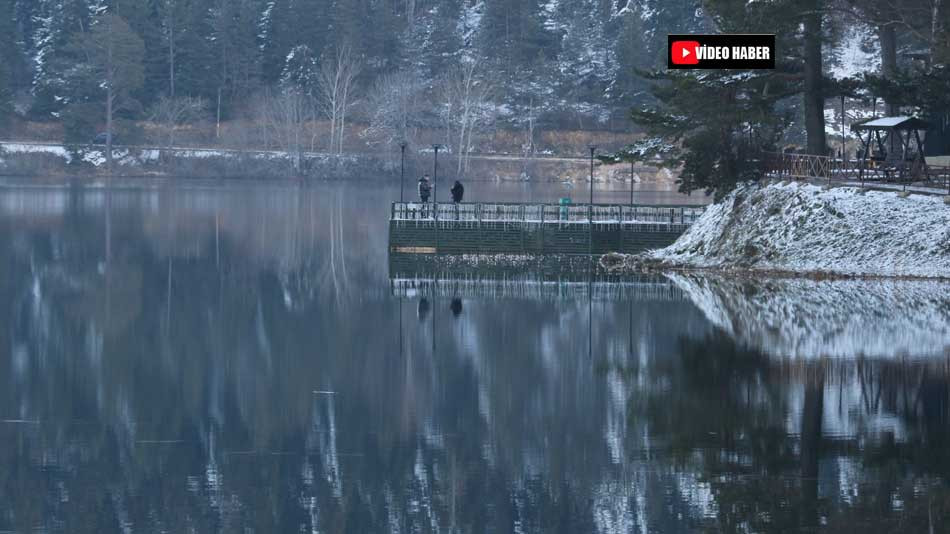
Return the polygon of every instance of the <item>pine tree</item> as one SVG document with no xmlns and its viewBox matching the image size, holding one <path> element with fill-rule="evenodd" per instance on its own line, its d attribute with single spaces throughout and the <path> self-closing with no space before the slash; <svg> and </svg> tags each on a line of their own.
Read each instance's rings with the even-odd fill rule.
<svg viewBox="0 0 950 534">
<path fill-rule="evenodd" d="M 307 45 L 318 58 L 336 43 L 338 37 L 333 26 L 334 22 L 334 0 L 295 0 L 293 11 L 293 23 L 294 39 L 287 41 L 288 46 L 287 51 L 294 46 L 301 44 Z"/>
<path fill-rule="evenodd" d="M 4 123 L 12 111 L 12 104 L 13 94 L 16 88 L 16 81 L 17 71 L 22 71 L 23 65 L 23 58 L 17 39 L 17 32 L 13 0 L 0 0 L 0 124 Z"/>
<path fill-rule="evenodd" d="M 448 70 L 451 65 L 457 64 L 462 46 L 461 36 L 458 32 L 458 23 L 461 6 L 459 0 L 446 0 L 442 2 L 431 4 L 416 13 L 414 23 L 407 28 L 402 40 L 403 46 L 404 62 L 423 78 L 431 83 Z"/>
<path fill-rule="evenodd" d="M 280 86 L 285 87 L 292 87 L 309 96 L 315 96 L 319 79 L 319 62 L 312 50 L 307 45 L 299 45 L 292 49 L 285 60 L 283 69 L 280 79 Z"/>
<path fill-rule="evenodd" d="M 257 86 L 260 78 L 261 66 L 256 37 L 256 15 L 261 7 L 257 0 L 217 0 L 209 13 L 209 22 L 212 32 L 208 38 L 216 85 L 229 102 L 235 98 L 247 95 Z"/>
<path fill-rule="evenodd" d="M 289 42 L 288 37 L 293 28 L 293 2 L 289 0 L 267 0 L 263 7 L 259 25 L 259 44 L 261 52 L 264 79 L 270 82 L 279 78 L 286 56 L 293 45 Z"/>
<path fill-rule="evenodd" d="M 267 0 L 263 6 L 259 24 L 259 46 L 261 51 L 262 77 L 265 83 L 276 83 L 280 78 L 287 57 L 293 48 L 299 45 L 306 45 L 318 58 L 326 50 L 333 32 L 333 6 L 329 0 Z"/>
<path fill-rule="evenodd" d="M 758 27 L 760 31 L 772 31 L 778 35 L 777 50 L 786 52 L 776 60 L 776 70 L 735 72 L 731 71 L 658 71 L 646 76 L 654 82 L 651 88 L 653 102 L 636 107 L 632 113 L 633 122 L 647 131 L 647 138 L 615 156 L 620 159 L 647 161 L 659 157 L 672 167 L 681 167 L 680 189 L 685 192 L 701 189 L 721 196 L 738 182 L 761 176 L 760 155 L 763 150 L 775 150 L 786 130 L 791 117 L 781 111 L 784 103 L 804 91 L 802 37 L 799 27 L 802 11 L 793 1 L 749 4 L 741 0 L 719 0 L 706 3 L 718 29 L 723 32 L 747 33 Z M 763 26 L 761 21 L 769 21 L 770 26 Z"/>
<path fill-rule="evenodd" d="M 33 60 L 34 64 L 33 93 L 34 97 L 32 113 L 39 116 L 47 116 L 60 110 L 75 97 L 64 86 L 63 70 L 76 63 L 75 51 L 69 50 L 69 44 L 74 35 L 85 33 L 89 28 L 90 20 L 99 4 L 81 0 L 39 0 L 37 8 L 37 22 L 34 38 Z"/>
<path fill-rule="evenodd" d="M 363 4 L 365 24 L 374 30 L 369 32 L 363 31 L 359 37 L 363 44 L 363 53 L 367 67 L 367 75 L 374 78 L 384 73 L 390 72 L 397 68 L 400 56 L 400 41 L 399 36 L 401 29 L 400 22 L 393 10 L 388 4 L 387 0 L 368 0 Z"/>
<path fill-rule="evenodd" d="M 110 11 L 98 15 L 91 20 L 89 30 L 74 35 L 69 48 L 75 50 L 77 57 L 84 58 L 71 72 L 76 78 L 82 77 L 85 84 L 93 83 L 99 86 L 105 101 L 105 117 L 107 140 L 106 158 L 111 172 L 112 166 L 112 152 L 114 115 L 120 106 L 128 106 L 132 99 L 131 95 L 144 84 L 144 43 L 123 18 Z"/>
<path fill-rule="evenodd" d="M 212 52 L 206 37 L 213 32 L 207 16 L 210 9 L 210 0 L 175 0 L 180 6 L 181 14 L 175 29 L 176 67 L 176 96 L 202 97 L 209 99 L 216 95 L 217 90 L 214 73 L 212 69 Z"/>
<path fill-rule="evenodd" d="M 558 36 L 556 32 L 547 31 L 543 25 L 541 5 L 537 0 L 515 0 L 508 2 L 486 2 L 480 24 L 478 36 L 481 52 L 483 56 L 501 69 L 508 83 L 514 82 L 523 66 L 533 66 L 538 63 L 553 59 L 559 50 Z"/>
<path fill-rule="evenodd" d="M 162 0 L 122 0 L 117 11 L 128 23 L 135 33 L 142 38 L 145 49 L 144 72 L 145 80 L 143 85 L 136 95 L 138 100 L 142 102 L 145 107 L 149 107 L 157 100 L 159 96 L 168 92 L 169 86 L 169 73 L 167 49 L 163 28 L 162 11 Z"/>
<path fill-rule="evenodd" d="M 761 176 L 759 154 L 764 148 L 774 149 L 787 124 L 787 118 L 776 111 L 776 102 L 789 95 L 779 87 L 773 85 L 772 76 L 766 71 L 751 71 L 743 73 L 724 71 L 673 71 L 652 75 L 655 82 L 652 91 L 657 103 L 651 107 L 635 108 L 632 113 L 633 121 L 645 130 L 647 137 L 616 156 L 620 160 L 651 161 L 658 157 L 670 168 L 682 167 L 679 179 L 681 192 L 701 190 L 721 196 L 739 182 Z"/>
<path fill-rule="evenodd" d="M 621 13 L 622 29 L 620 38 L 616 41 L 618 68 L 616 88 L 616 96 L 629 102 L 644 85 L 641 80 L 635 73 L 639 70 L 647 70 L 654 66 L 645 64 L 645 58 L 641 53 L 646 47 L 644 36 L 644 23 L 642 15 L 630 8 Z"/>
</svg>

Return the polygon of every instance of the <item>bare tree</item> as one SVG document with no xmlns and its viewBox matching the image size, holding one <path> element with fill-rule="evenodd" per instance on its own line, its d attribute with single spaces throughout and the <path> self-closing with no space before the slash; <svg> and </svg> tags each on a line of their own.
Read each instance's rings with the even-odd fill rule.
<svg viewBox="0 0 950 534">
<path fill-rule="evenodd" d="M 207 102 L 201 98 L 191 97 L 175 98 L 161 97 L 151 110 L 150 119 L 161 125 L 164 135 L 165 146 L 170 147 L 174 145 L 176 129 L 186 123 L 200 118 L 205 112 L 207 108 Z"/>
<path fill-rule="evenodd" d="M 360 60 L 348 45 L 343 45 L 337 49 L 331 58 L 323 61 L 318 77 L 318 88 L 324 113 L 331 122 L 330 150 L 342 154 L 344 136 L 346 112 L 352 104 L 354 93 L 354 82 L 362 67 Z"/>
<path fill-rule="evenodd" d="M 493 87 L 487 78 L 483 77 L 476 60 L 468 60 L 451 70 L 442 82 L 441 93 L 443 102 L 441 113 L 446 130 L 446 137 L 449 145 L 455 149 L 458 159 L 457 174 L 462 176 L 468 167 L 468 157 L 471 151 L 473 134 L 494 121 L 495 111 L 492 103 Z"/>
<path fill-rule="evenodd" d="M 307 121 L 314 117 L 310 99 L 297 88 L 288 87 L 276 92 L 267 91 L 261 99 L 259 109 L 260 120 L 268 139 L 268 143 L 272 143 L 285 153 L 292 155 L 294 168 L 298 173 L 301 169 L 301 164 L 303 153 L 303 142 L 306 137 L 306 131 Z"/>
<path fill-rule="evenodd" d="M 370 115 L 370 124 L 363 134 L 372 141 L 394 147 L 400 141 L 413 142 L 420 124 L 422 112 L 421 106 L 422 82 L 415 74 L 409 71 L 399 71 L 379 77 L 368 95 L 367 104 Z"/>
</svg>

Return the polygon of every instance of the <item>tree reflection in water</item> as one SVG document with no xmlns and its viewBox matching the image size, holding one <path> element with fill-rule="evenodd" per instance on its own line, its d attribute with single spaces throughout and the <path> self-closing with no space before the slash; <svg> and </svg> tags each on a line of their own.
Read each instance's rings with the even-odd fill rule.
<svg viewBox="0 0 950 534">
<path fill-rule="evenodd" d="M 331 184 L 316 186 L 244 186 L 222 191 L 178 187 L 116 191 L 58 189 L 0 193 L 0 377 L 0 530 L 89 532 L 134 531 L 514 532 L 868 531 L 937 531 L 948 517 L 947 358 L 887 358 L 784 359 L 748 341 L 779 337 L 729 335 L 704 309 L 684 300 L 597 301 L 465 298 L 461 314 L 450 298 L 430 297 L 430 318 L 418 297 L 394 298 L 388 290 L 384 211 L 393 191 L 369 186 Z M 436 318 L 448 309 L 457 319 Z"/>
</svg>

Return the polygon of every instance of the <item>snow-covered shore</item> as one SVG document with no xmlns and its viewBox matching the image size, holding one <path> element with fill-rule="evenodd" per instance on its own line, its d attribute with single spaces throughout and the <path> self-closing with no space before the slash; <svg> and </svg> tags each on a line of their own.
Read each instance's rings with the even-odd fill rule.
<svg viewBox="0 0 950 534">
<path fill-rule="evenodd" d="M 869 191 L 851 187 L 824 188 L 817 185 L 793 183 L 747 184 L 740 186 L 719 203 L 709 206 L 702 216 L 671 246 L 636 256 L 605 258 L 604 264 L 611 270 L 636 270 L 644 267 L 763 271 L 794 273 L 818 273 L 860 276 L 950 278 L 950 205 L 942 197 L 912 194 L 904 197 L 895 192 Z"/>
</svg>

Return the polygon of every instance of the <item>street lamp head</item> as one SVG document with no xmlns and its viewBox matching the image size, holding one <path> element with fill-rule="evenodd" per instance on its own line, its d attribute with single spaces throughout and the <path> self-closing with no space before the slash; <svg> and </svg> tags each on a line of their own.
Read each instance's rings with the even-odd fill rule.
<svg viewBox="0 0 950 534">
<path fill-rule="evenodd" d="M 598 149 L 597 145 L 595 145 L 591 144 L 590 146 L 589 144 L 589 148 L 592 154 L 593 153 Z"/>
<path fill-rule="evenodd" d="M 405 141 L 401 141 L 399 145 L 403 150 L 408 146 L 408 143 Z"/>
</svg>

